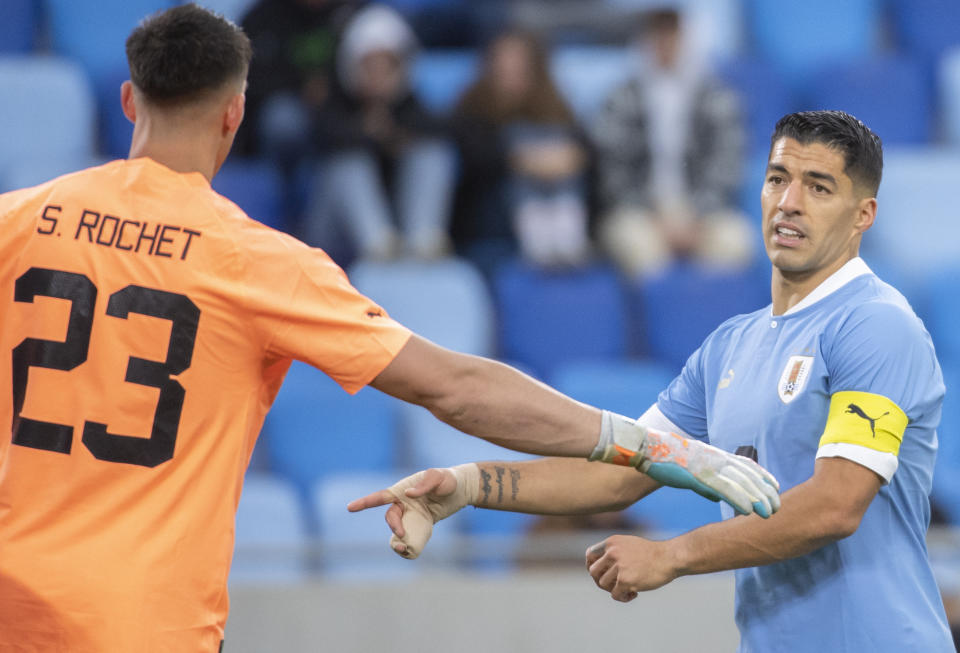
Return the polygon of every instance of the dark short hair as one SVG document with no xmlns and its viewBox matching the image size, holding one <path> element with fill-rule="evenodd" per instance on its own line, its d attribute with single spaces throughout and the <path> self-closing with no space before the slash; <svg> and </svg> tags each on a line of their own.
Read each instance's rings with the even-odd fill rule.
<svg viewBox="0 0 960 653">
<path fill-rule="evenodd" d="M 126 51 L 132 83 L 154 104 L 171 105 L 194 101 L 232 81 L 246 76 L 252 52 L 249 39 L 237 25 L 206 9 L 192 3 L 175 7 L 149 16 L 131 33 L 126 42 Z"/>
<path fill-rule="evenodd" d="M 679 29 L 681 20 L 680 13 L 677 9 L 670 7 L 661 7 L 647 10 L 640 15 L 639 29 L 640 33 L 647 35 L 658 32 L 667 31 L 675 31 Z"/>
<path fill-rule="evenodd" d="M 777 122 L 771 141 L 771 151 L 774 144 L 783 137 L 794 139 L 802 144 L 821 143 L 843 155 L 845 164 L 844 171 L 854 183 L 869 191 L 872 196 L 876 196 L 882 176 L 883 158 L 881 139 L 860 120 L 846 112 L 833 110 L 820 110 L 793 113 L 785 116 Z"/>
</svg>

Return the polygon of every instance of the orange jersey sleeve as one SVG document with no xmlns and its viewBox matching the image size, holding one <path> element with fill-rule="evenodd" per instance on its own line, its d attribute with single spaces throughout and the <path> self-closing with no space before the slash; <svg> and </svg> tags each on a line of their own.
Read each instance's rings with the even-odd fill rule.
<svg viewBox="0 0 960 653">
<path fill-rule="evenodd" d="M 216 651 L 228 610 L 226 583 L 232 553 L 234 517 L 244 473 L 266 413 L 293 358 L 302 359 L 327 372 L 350 392 L 374 378 L 406 343 L 410 333 L 351 287 L 342 271 L 323 253 L 248 219 L 236 206 L 213 192 L 200 174 L 178 174 L 148 159 L 115 162 L 67 176 L 37 187 L 0 196 L 0 449 L 0 650 L 87 651 Z"/>
</svg>

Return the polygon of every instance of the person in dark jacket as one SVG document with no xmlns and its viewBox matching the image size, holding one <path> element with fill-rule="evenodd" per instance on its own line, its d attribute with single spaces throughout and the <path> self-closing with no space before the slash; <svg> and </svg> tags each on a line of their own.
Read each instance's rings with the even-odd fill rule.
<svg viewBox="0 0 960 653">
<path fill-rule="evenodd" d="M 402 255 L 430 259 L 448 252 L 447 222 L 455 168 L 454 150 L 446 140 L 443 122 L 426 111 L 413 93 L 409 81 L 409 68 L 418 47 L 414 34 L 398 13 L 384 5 L 371 5 L 358 12 L 346 26 L 337 53 L 336 72 L 341 92 L 333 91 L 317 114 L 313 142 L 321 158 L 309 202 L 305 235 L 310 242 L 336 253 L 345 251 L 362 258 L 386 259 Z"/>
</svg>

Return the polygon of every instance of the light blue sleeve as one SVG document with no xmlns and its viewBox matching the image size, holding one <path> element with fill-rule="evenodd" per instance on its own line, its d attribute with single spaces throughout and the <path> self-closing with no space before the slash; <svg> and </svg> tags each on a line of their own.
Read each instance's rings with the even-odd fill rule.
<svg viewBox="0 0 960 653">
<path fill-rule="evenodd" d="M 889 301 L 870 301 L 857 306 L 838 328 L 828 349 L 827 363 L 831 394 L 842 391 L 859 391 L 882 395 L 897 404 L 913 422 L 937 407 L 943 395 L 942 376 L 930 338 L 919 319 L 909 309 Z"/>
<path fill-rule="evenodd" d="M 661 412 L 689 436 L 708 441 L 707 429 L 706 398 L 704 382 L 703 362 L 705 351 L 709 346 L 710 338 L 690 356 L 680 373 L 658 397 L 657 405 Z"/>
</svg>

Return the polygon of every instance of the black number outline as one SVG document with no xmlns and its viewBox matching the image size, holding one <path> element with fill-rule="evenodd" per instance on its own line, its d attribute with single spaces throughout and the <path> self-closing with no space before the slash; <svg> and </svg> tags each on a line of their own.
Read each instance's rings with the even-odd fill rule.
<svg viewBox="0 0 960 653">
<path fill-rule="evenodd" d="M 201 311 L 187 296 L 130 284 L 110 296 L 106 312 L 110 316 L 125 320 L 132 313 L 169 320 L 172 324 L 165 362 L 129 356 L 125 381 L 160 389 L 149 438 L 109 433 L 106 424 L 85 420 L 82 442 L 97 459 L 152 468 L 173 458 L 185 394 L 183 386 L 172 377 L 190 368 Z M 87 360 L 98 288 L 84 275 L 57 270 L 33 267 L 16 280 L 14 301 L 29 303 L 38 295 L 71 300 L 71 311 L 64 343 L 27 337 L 13 351 L 13 444 L 68 454 L 72 449 L 73 427 L 22 417 L 21 412 L 25 400 L 30 366 L 70 371 Z"/>
<path fill-rule="evenodd" d="M 25 338 L 12 352 L 13 383 L 13 403 L 12 442 L 17 445 L 69 454 L 72 446 L 73 426 L 65 425 L 22 417 L 21 413 L 25 399 L 30 366 L 66 371 L 70 371 L 86 361 L 88 352 L 97 292 L 96 286 L 83 274 L 33 267 L 15 281 L 14 302 L 32 303 L 37 296 L 42 296 L 70 300 L 71 307 L 65 340 L 61 342 L 32 338 Z"/>
<path fill-rule="evenodd" d="M 86 420 L 81 441 L 95 457 L 101 460 L 155 467 L 173 457 L 185 393 L 183 386 L 170 376 L 180 374 L 190 367 L 199 319 L 200 311 L 192 301 L 184 295 L 133 285 L 111 294 L 106 314 L 123 320 L 133 313 L 170 320 L 172 324 L 166 359 L 163 363 L 156 361 L 129 356 L 125 382 L 160 388 L 160 393 L 149 438 L 109 433 L 106 424 Z"/>
</svg>

